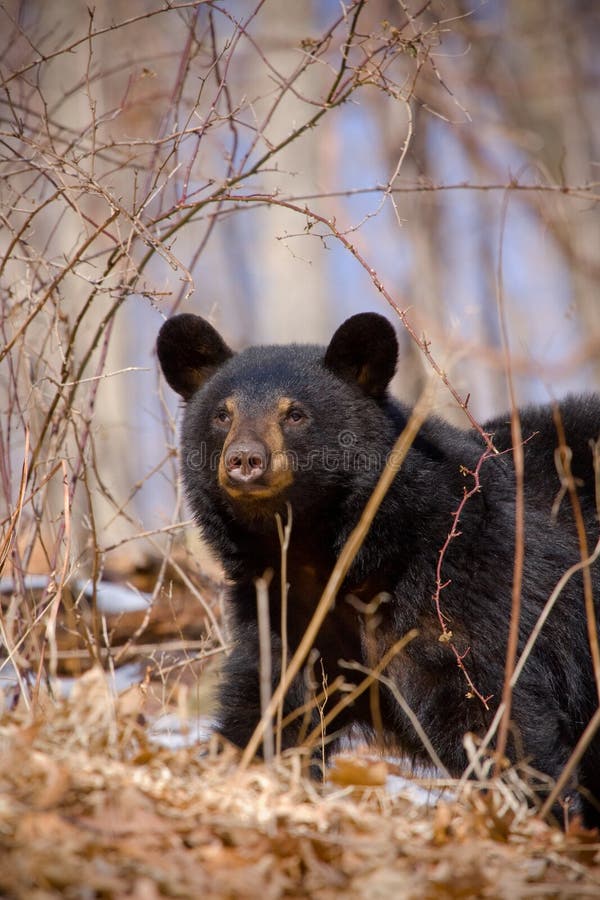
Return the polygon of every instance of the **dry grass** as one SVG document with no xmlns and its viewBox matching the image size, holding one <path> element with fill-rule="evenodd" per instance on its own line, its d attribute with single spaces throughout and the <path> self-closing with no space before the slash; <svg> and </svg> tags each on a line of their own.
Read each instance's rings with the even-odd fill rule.
<svg viewBox="0 0 600 900">
<path fill-rule="evenodd" d="M 312 897 L 316 898 L 533 897 L 589 897 L 600 895 L 600 843 L 597 835 L 572 828 L 566 835 L 538 821 L 519 803 L 511 810 L 493 783 L 485 794 L 474 786 L 457 803 L 451 796 L 431 808 L 413 803 L 404 790 L 393 797 L 386 788 L 329 783 L 321 788 L 301 777 L 298 756 L 290 756 L 270 771 L 261 763 L 240 771 L 236 752 L 215 742 L 174 751 L 151 744 L 143 714 L 146 701 L 143 687 L 135 687 L 115 699 L 98 668 L 82 675 L 69 701 L 56 702 L 41 694 L 33 717 L 21 706 L 3 715 L 0 730 L 3 764 L 0 780 L 0 893 L 8 898 L 169 897 Z M 381 780 L 381 762 L 366 761 L 356 765 L 346 762 L 337 767 L 337 780 L 344 782 Z"/>
</svg>

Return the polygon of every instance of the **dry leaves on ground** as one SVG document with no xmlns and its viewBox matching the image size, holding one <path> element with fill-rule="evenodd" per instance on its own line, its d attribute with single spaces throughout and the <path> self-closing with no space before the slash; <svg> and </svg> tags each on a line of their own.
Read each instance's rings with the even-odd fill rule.
<svg viewBox="0 0 600 900">
<path fill-rule="evenodd" d="M 0 775 L 0 895 L 10 898 L 137 898 L 147 900 L 157 897 L 249 898 L 408 898 L 477 897 L 600 897 L 600 844 L 596 835 L 575 830 L 567 836 L 528 815 L 502 817 L 493 793 L 471 792 L 460 800 L 440 801 L 434 809 L 416 805 L 401 793 L 393 797 L 382 785 L 381 761 L 369 776 L 366 761 L 338 766 L 338 783 L 319 788 L 302 777 L 297 756 L 284 761 L 272 772 L 260 764 L 241 772 L 236 752 L 210 744 L 174 751 L 150 745 L 140 709 L 130 695 L 124 703 L 111 694 L 101 673 L 94 669 L 81 678 L 70 700 L 56 703 L 47 699 L 36 719 L 21 709 L 4 715 L 0 725 L 3 766 Z"/>
</svg>

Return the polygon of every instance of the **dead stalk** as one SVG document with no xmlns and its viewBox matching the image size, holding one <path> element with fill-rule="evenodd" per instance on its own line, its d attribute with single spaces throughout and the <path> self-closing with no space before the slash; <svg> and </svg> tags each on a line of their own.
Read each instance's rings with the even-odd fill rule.
<svg viewBox="0 0 600 900">
<path fill-rule="evenodd" d="M 288 633 L 287 622 L 289 585 L 287 579 L 287 558 L 292 528 L 292 509 L 291 504 L 287 503 L 287 519 L 284 527 L 281 518 L 277 513 L 276 520 L 281 550 L 280 564 L 281 568 L 280 586 L 281 594 L 281 669 L 280 680 L 284 681 L 287 666 L 288 650 Z M 283 708 L 283 694 L 277 708 L 276 719 L 276 756 L 279 757 L 281 753 Z"/>
<path fill-rule="evenodd" d="M 514 561 L 510 620 L 505 662 L 505 672 L 502 696 L 503 715 L 500 722 L 496 752 L 498 768 L 505 754 L 510 723 L 512 692 L 512 680 L 517 654 L 521 612 L 521 600 L 525 545 L 524 458 L 522 434 L 513 378 L 507 325 L 504 304 L 503 281 L 503 245 L 509 196 L 507 193 L 503 202 L 497 270 L 497 304 L 505 361 L 505 369 L 511 409 L 511 439 L 513 450 L 515 481 L 515 504 Z"/>
<path fill-rule="evenodd" d="M 583 732 L 572 754 L 563 769 L 552 790 L 545 801 L 540 811 L 540 815 L 544 818 L 550 814 L 552 807 L 564 790 L 575 771 L 577 766 L 589 745 L 600 728 L 600 707 L 599 707 Z"/>
<path fill-rule="evenodd" d="M 269 711 L 272 692 L 272 674 L 271 633 L 269 609 L 269 585 L 272 578 L 272 571 L 269 571 L 255 581 L 256 592 L 260 658 L 260 677 L 259 681 L 260 689 L 261 717 L 265 722 L 265 728 L 263 736 L 263 750 L 265 762 L 269 765 L 273 763 L 274 745 L 273 738 L 272 715 Z"/>
<path fill-rule="evenodd" d="M 511 678 L 511 689 L 514 689 L 544 625 L 554 606 L 570 578 L 578 572 L 596 562 L 600 557 L 600 539 L 596 545 L 592 554 L 588 559 L 578 562 L 572 566 L 562 575 L 549 597 L 535 625 L 514 668 Z M 501 701 L 488 730 L 479 745 L 476 759 L 471 760 L 460 780 L 460 786 L 464 787 L 474 770 L 477 760 L 481 759 L 490 745 L 497 731 L 499 724 L 505 714 L 505 707 Z"/>
<path fill-rule="evenodd" d="M 585 562 L 589 555 L 588 542 L 585 524 L 577 491 L 577 485 L 571 469 L 571 451 L 566 442 L 565 433 L 559 407 L 555 403 L 553 413 L 554 421 L 558 437 L 558 445 L 555 455 L 555 461 L 561 484 L 561 491 L 555 505 L 559 504 L 563 493 L 568 493 L 573 513 L 579 545 L 580 558 L 584 564 L 582 575 L 588 639 L 590 650 L 599 705 L 600 705 L 600 651 L 598 639 L 598 625 L 595 611 L 590 567 Z"/>
<path fill-rule="evenodd" d="M 64 460 L 62 465 L 63 479 L 63 500 L 64 506 L 62 534 L 64 535 L 64 546 L 62 550 L 62 568 L 57 578 L 56 568 L 53 574 L 55 594 L 50 606 L 46 627 L 46 639 L 50 654 L 49 663 L 51 676 L 55 678 L 57 674 L 57 660 L 56 627 L 59 607 L 61 602 L 70 560 L 71 516 L 69 484 L 66 465 Z"/>
<path fill-rule="evenodd" d="M 278 705 L 301 668 L 313 645 L 318 632 L 336 597 L 344 578 L 364 540 L 376 513 L 399 470 L 419 430 L 423 424 L 431 408 L 431 384 L 415 406 L 403 431 L 397 440 L 383 470 L 379 480 L 361 515 L 358 523 L 347 539 L 311 620 L 298 647 L 288 665 L 285 677 L 278 686 L 265 713 L 258 724 L 241 758 L 240 766 L 243 771 L 255 756 L 266 726 L 266 719 L 273 716 Z"/>
</svg>

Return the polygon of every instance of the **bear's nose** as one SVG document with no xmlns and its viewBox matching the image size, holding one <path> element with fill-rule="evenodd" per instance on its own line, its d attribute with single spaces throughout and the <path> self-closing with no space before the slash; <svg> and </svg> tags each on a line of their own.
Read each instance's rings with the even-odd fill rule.
<svg viewBox="0 0 600 900">
<path fill-rule="evenodd" d="M 225 455 L 225 469 L 230 480 L 239 483 L 247 483 L 256 480 L 262 476 L 266 470 L 268 461 L 266 451 L 263 445 L 256 441 L 246 440 L 232 443 L 228 448 Z"/>
</svg>

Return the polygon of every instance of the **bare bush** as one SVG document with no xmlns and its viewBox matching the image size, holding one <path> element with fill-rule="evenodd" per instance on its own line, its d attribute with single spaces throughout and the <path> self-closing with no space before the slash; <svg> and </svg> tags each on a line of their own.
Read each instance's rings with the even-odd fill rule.
<svg viewBox="0 0 600 900">
<path fill-rule="evenodd" d="M 160 390 L 151 350 L 162 317 L 185 307 L 227 322 L 227 334 L 239 343 L 249 339 L 319 339 L 344 312 L 383 305 L 406 330 L 406 361 L 401 389 L 410 400 L 417 396 L 430 363 L 472 420 L 505 404 L 506 357 L 521 400 L 598 382 L 599 346 L 597 172 L 599 129 L 590 111 L 599 76 L 590 59 L 599 20 L 586 4 L 534 3 L 473 10 L 460 3 L 373 2 L 271 4 L 200 0 L 167 4 L 138 0 L 116 14 L 114 4 L 61 3 L 2 4 L 0 160 L 2 175 L 0 502 L 3 562 L 16 584 L 2 616 L 2 639 L 19 671 L 44 662 L 44 646 L 55 646 L 55 626 L 67 586 L 77 578 L 95 588 L 108 562 L 124 555 L 131 566 L 147 552 L 161 559 L 154 598 L 165 585 L 165 567 L 185 518 L 176 476 L 176 414 Z M 38 570 L 51 576 L 33 605 L 26 603 L 25 575 Z M 74 615 L 92 657 L 103 640 L 97 616 L 90 630 Z M 508 358 L 503 352 L 496 297 L 502 296 L 510 337 Z M 216 602 L 197 589 L 213 630 L 218 629 Z"/>
</svg>

